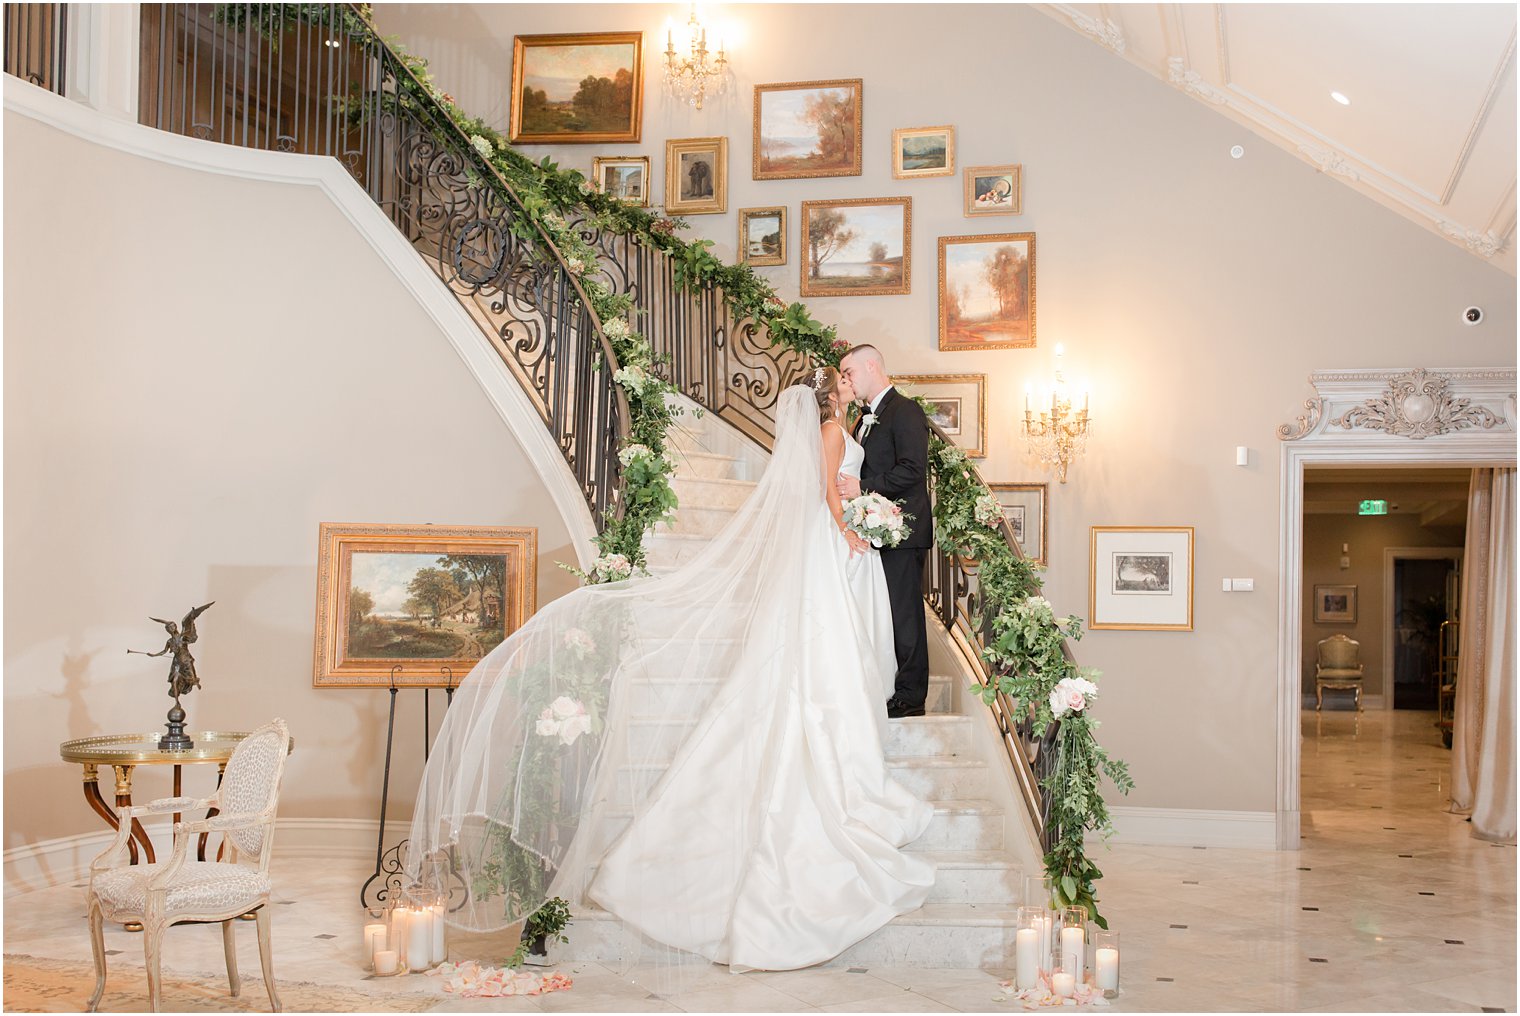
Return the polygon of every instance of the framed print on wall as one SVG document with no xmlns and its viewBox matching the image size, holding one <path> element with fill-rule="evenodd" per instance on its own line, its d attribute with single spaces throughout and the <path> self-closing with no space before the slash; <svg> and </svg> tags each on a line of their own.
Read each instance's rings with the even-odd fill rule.
<svg viewBox="0 0 1520 1016">
<path fill-rule="evenodd" d="M 725 213 L 727 194 L 727 137 L 708 137 L 704 138 L 673 139 L 666 141 L 665 211 L 672 215 Z"/>
<path fill-rule="evenodd" d="M 319 532 L 318 587 L 313 683 L 317 687 L 389 687 L 394 666 L 397 686 L 440 687 L 458 684 L 484 655 L 518 629 L 536 609 L 537 529 L 504 527 L 321 523 Z"/>
<path fill-rule="evenodd" d="M 954 175 L 955 130 L 953 126 L 894 129 L 892 149 L 893 178 L 900 179 L 946 176 Z"/>
<path fill-rule="evenodd" d="M 645 207 L 649 205 L 649 182 L 650 160 L 648 156 L 632 157 L 597 157 L 593 158 L 592 179 L 593 185 L 605 195 L 634 206 Z"/>
<path fill-rule="evenodd" d="M 1002 506 L 1014 537 L 1025 557 L 1037 565 L 1046 566 L 1048 562 L 1047 513 L 1048 509 L 1048 483 L 995 482 L 987 484 Z"/>
<path fill-rule="evenodd" d="M 1018 164 L 969 167 L 964 171 L 963 205 L 965 217 L 1020 214 L 1022 210 L 1022 166 Z"/>
<path fill-rule="evenodd" d="M 1357 623 L 1357 585 L 1353 584 L 1314 585 L 1314 623 L 1336 623 L 1353 624 Z"/>
<path fill-rule="evenodd" d="M 1091 530 L 1091 559 L 1089 629 L 1183 631 L 1192 631 L 1194 527 L 1110 527 L 1094 526 Z"/>
<path fill-rule="evenodd" d="M 737 249 L 740 261 L 755 266 L 774 266 L 787 264 L 787 208 L 783 206 L 760 208 L 745 208 L 739 210 L 739 232 Z"/>
<path fill-rule="evenodd" d="M 515 144 L 552 143 L 634 143 L 640 141 L 643 91 L 642 32 L 622 32 L 520 35 L 514 37 L 509 141 Z"/>
<path fill-rule="evenodd" d="M 861 175 L 863 82 L 858 78 L 755 85 L 753 106 L 752 173 L 755 180 Z"/>
<path fill-rule="evenodd" d="M 801 240 L 801 295 L 805 297 L 839 296 L 902 295 L 911 292 L 911 198 L 904 197 L 803 201 L 800 230 Z"/>
<path fill-rule="evenodd" d="M 1034 232 L 940 237 L 938 255 L 939 350 L 956 351 L 1035 347 L 1035 313 L 1036 251 Z"/>
<path fill-rule="evenodd" d="M 980 458 L 986 456 L 986 374 L 935 374 L 931 375 L 893 375 L 891 381 L 905 395 L 924 398 L 932 407 L 928 412 L 929 419 L 940 427 L 969 457 Z"/>
</svg>

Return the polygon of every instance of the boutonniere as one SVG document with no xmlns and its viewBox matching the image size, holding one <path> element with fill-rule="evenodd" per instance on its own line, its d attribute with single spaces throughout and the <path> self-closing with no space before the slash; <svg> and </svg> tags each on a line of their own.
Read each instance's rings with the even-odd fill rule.
<svg viewBox="0 0 1520 1016">
<path fill-rule="evenodd" d="M 864 440 L 868 435 L 870 430 L 877 422 L 878 418 L 875 413 L 868 412 L 861 417 L 860 434 L 860 440 Z"/>
</svg>

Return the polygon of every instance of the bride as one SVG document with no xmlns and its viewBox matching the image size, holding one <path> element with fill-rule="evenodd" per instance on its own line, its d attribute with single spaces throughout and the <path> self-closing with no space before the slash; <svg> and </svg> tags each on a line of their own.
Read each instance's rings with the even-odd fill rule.
<svg viewBox="0 0 1520 1016">
<path fill-rule="evenodd" d="M 580 912 L 599 906 L 649 940 L 738 969 L 797 969 L 830 959 L 898 915 L 921 906 L 934 879 L 932 862 L 900 849 L 924 833 L 932 809 L 891 779 L 884 764 L 885 706 L 896 668 L 885 585 L 877 552 L 844 527 L 835 476 L 858 473 L 864 453 L 842 424 L 852 393 L 848 381 L 827 366 L 781 394 L 772 460 L 749 499 L 694 560 L 667 575 L 585 587 L 550 604 L 479 663 L 457 693 L 426 767 L 411 833 L 412 873 L 426 855 L 446 849 L 468 888 L 468 901 L 451 916 L 475 931 L 504 928 L 558 895 Z"/>
</svg>

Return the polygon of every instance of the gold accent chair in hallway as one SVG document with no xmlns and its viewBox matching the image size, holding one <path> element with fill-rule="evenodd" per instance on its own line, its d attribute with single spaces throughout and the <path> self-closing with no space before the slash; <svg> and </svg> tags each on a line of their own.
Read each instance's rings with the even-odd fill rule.
<svg viewBox="0 0 1520 1016">
<path fill-rule="evenodd" d="M 235 949 L 235 919 L 252 911 L 255 915 L 262 972 L 273 1011 L 281 1011 L 272 973 L 269 906 L 272 883 L 268 872 L 280 783 L 290 737 L 285 721 L 277 719 L 250 733 L 232 753 L 219 788 L 203 801 L 182 796 L 121 809 L 119 830 L 112 846 L 92 862 L 88 897 L 90 933 L 98 981 L 88 1009 L 95 1012 L 106 987 L 104 920 L 141 923 L 151 1011 L 160 1010 L 162 935 L 176 923 L 221 923 L 231 996 L 241 992 Z M 173 853 L 168 862 L 132 865 L 128 863 L 127 840 L 135 818 L 212 809 L 217 812 L 203 819 L 174 822 Z M 222 832 L 225 858 L 209 862 L 191 858 L 192 844 L 202 833 Z"/>
<path fill-rule="evenodd" d="M 1315 678 L 1316 712 L 1322 708 L 1324 690 L 1352 690 L 1355 698 L 1355 707 L 1359 713 L 1362 709 L 1363 666 L 1359 660 L 1360 643 L 1341 633 L 1337 633 L 1320 641 L 1318 645 L 1318 658 Z"/>
</svg>

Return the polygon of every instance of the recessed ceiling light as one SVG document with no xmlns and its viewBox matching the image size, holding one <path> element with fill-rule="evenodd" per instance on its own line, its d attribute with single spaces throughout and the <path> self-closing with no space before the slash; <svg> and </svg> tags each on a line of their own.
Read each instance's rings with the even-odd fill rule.
<svg viewBox="0 0 1520 1016">
<path fill-rule="evenodd" d="M 1342 93 L 1338 91 L 1333 91 L 1330 93 L 1333 100 L 1342 105 L 1349 106 L 1350 104 L 1350 99 Z"/>
</svg>

